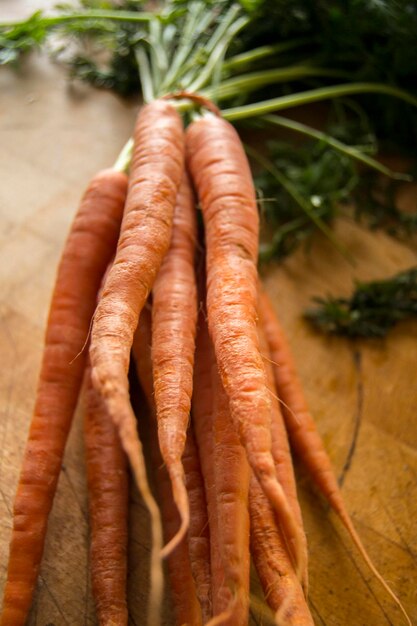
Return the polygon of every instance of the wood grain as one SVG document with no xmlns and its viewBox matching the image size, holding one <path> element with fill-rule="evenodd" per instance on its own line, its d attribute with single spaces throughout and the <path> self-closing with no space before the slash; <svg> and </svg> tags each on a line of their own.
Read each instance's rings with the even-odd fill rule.
<svg viewBox="0 0 417 626">
<path fill-rule="evenodd" d="M 378 568 L 401 598 L 410 615 L 417 623 L 417 435 L 416 420 L 417 324 L 409 322 L 396 327 L 385 341 L 352 342 L 318 335 L 302 320 L 301 314 L 313 295 L 348 294 L 355 279 L 377 279 L 417 263 L 417 252 L 383 234 L 369 232 L 346 219 L 337 223 L 337 235 L 352 252 L 356 263 L 353 268 L 321 236 L 315 238 L 309 250 L 300 250 L 279 267 L 269 267 L 263 279 L 291 340 L 308 400 L 338 474 L 343 474 L 343 492 L 359 532 Z M 36 55 L 27 60 L 17 73 L 3 67 L 0 72 L 0 167 L 2 184 L 0 188 L 0 346 L 3 364 L 0 376 L 0 584 L 4 586 L 13 499 L 34 399 L 48 305 L 59 255 L 68 227 L 87 181 L 100 168 L 111 164 L 130 133 L 137 110 L 136 103 L 125 103 L 110 94 L 69 84 L 60 70 Z M 29 625 L 36 626 L 95 624 L 88 572 L 85 477 L 80 415 L 78 411 L 67 448 L 50 522 L 44 560 Z M 310 602 L 317 626 L 378 626 L 403 624 L 402 617 L 366 569 L 339 523 L 312 489 L 301 467 L 297 467 L 300 495 L 310 548 Z M 145 509 L 134 491 L 131 496 L 129 590 L 131 624 L 141 624 L 147 593 L 148 532 Z M 1 20 L 36 6 L 40 2 L 3 2 Z M 252 624 L 269 624 L 267 615 L 255 602 L 252 611 Z M 167 603 L 164 622 L 170 625 L 170 611 Z"/>
</svg>

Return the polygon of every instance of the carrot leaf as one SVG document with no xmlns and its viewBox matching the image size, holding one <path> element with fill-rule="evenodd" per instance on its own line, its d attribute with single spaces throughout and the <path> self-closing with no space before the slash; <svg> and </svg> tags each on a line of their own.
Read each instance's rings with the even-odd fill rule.
<svg viewBox="0 0 417 626">
<path fill-rule="evenodd" d="M 342 335 L 352 338 L 357 337 L 382 337 L 399 321 L 417 315 L 417 266 L 384 280 L 368 282 L 358 282 L 352 295 L 348 298 L 326 297 L 328 298 L 317 297 L 313 299 L 317 306 L 306 311 L 305 316 L 314 326 L 322 332 Z"/>
</svg>

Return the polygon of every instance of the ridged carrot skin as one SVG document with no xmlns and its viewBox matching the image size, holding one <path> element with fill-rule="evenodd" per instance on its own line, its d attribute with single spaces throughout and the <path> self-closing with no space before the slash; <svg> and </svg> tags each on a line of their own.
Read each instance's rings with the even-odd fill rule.
<svg viewBox="0 0 417 626">
<path fill-rule="evenodd" d="M 58 269 L 47 325 L 44 350 L 34 410 L 13 510 L 13 527 L 1 626 L 24 626 L 30 606 L 43 552 L 48 518 L 56 488 L 66 442 L 82 381 L 86 354 L 82 349 L 87 337 L 101 280 L 116 247 L 127 189 L 127 178 L 123 173 L 105 169 L 92 179 L 82 199 L 66 242 Z"/>
<path fill-rule="evenodd" d="M 259 311 L 259 316 L 258 329 L 261 352 L 264 358 L 265 367 L 267 378 L 267 382 L 271 397 L 271 423 L 272 453 L 274 460 L 277 476 L 292 509 L 302 534 L 305 566 L 301 582 L 306 596 L 308 591 L 308 560 L 307 541 L 304 529 L 301 511 L 297 493 L 296 484 L 287 434 L 280 407 L 276 391 L 274 375 L 269 347 L 263 326 L 263 322 L 262 311 Z"/>
<path fill-rule="evenodd" d="M 184 168 L 184 135 L 181 117 L 171 105 L 164 101 L 156 100 L 140 109 L 134 133 L 134 145 L 129 180 L 128 195 L 115 260 L 104 286 L 102 297 L 97 307 L 92 328 L 90 352 L 93 384 L 104 397 L 109 412 L 117 427 L 123 448 L 127 455 L 138 487 L 151 517 L 152 539 L 151 562 L 151 577 L 148 621 L 153 626 L 159 623 L 163 583 L 163 577 L 161 560 L 162 530 L 159 510 L 149 488 L 141 443 L 138 436 L 135 416 L 130 403 L 127 375 L 134 332 L 137 326 L 140 313 L 153 286 L 154 281 L 170 242 L 174 207 Z"/>
<path fill-rule="evenodd" d="M 250 483 L 249 495 L 250 535 L 251 555 L 264 591 L 266 601 L 274 612 L 277 625 L 294 626 L 315 626 L 306 602 L 301 585 L 296 576 L 282 536 L 275 522 L 273 511 L 257 481 L 252 472 Z"/>
<path fill-rule="evenodd" d="M 197 234 L 195 200 L 188 175 L 185 171 L 177 197 L 174 213 L 171 243 L 156 279 L 152 294 L 152 363 L 159 444 L 162 456 L 171 480 L 174 500 L 181 517 L 181 527 L 167 547 L 168 551 L 185 536 L 189 523 L 189 506 L 183 466 L 181 460 L 184 450 L 188 423 L 190 418 L 197 316 L 197 292 L 194 262 Z"/>
<path fill-rule="evenodd" d="M 198 319 L 198 328 L 196 340 L 196 345 L 192 410 L 192 420 L 202 473 L 207 510 L 209 533 L 209 571 L 204 567 L 204 578 L 209 585 L 209 591 L 206 602 L 203 606 L 204 624 L 212 615 L 212 593 L 213 581 L 225 579 L 218 546 L 217 535 L 217 501 L 215 488 L 214 469 L 213 405 L 212 367 L 215 363 L 214 351 L 211 343 L 205 318 L 205 312 L 201 308 Z M 220 583 L 215 582 L 219 587 Z"/>
<path fill-rule="evenodd" d="M 134 133 L 134 146 L 130 171 L 127 201 L 114 263 L 109 273 L 95 314 L 90 349 L 94 384 L 103 394 L 110 406 L 112 416 L 118 421 L 117 415 L 126 397 L 127 385 L 127 374 L 134 331 L 137 326 L 140 312 L 145 304 L 170 243 L 174 208 L 184 168 L 184 136 L 181 118 L 174 108 L 165 101 L 156 100 L 140 109 Z"/>
<path fill-rule="evenodd" d="M 309 470 L 318 487 L 334 506 L 339 507 L 341 495 L 331 463 L 306 402 L 301 383 L 296 372 L 294 360 L 286 338 L 269 299 L 266 293 L 260 289 L 260 309 L 264 329 L 270 352 L 278 397 L 281 401 L 281 408 L 290 441 L 295 450 Z"/>
<path fill-rule="evenodd" d="M 305 569 L 302 541 L 297 523 L 276 476 L 271 450 L 270 419 L 270 399 L 267 387 L 265 371 L 260 351 L 256 325 L 257 315 L 257 265 L 259 222 L 255 194 L 250 169 L 240 140 L 236 132 L 228 122 L 211 114 L 189 124 L 186 134 L 187 162 L 198 194 L 205 226 L 207 257 L 207 306 L 209 330 L 213 342 L 222 382 L 230 401 L 230 410 L 250 464 L 273 507 L 279 516 L 299 574 Z"/>
<path fill-rule="evenodd" d="M 184 453 L 182 457 L 186 480 L 186 484 L 190 505 L 190 522 L 188 532 L 188 547 L 192 573 L 195 583 L 196 593 L 200 604 L 203 623 L 209 620 L 211 613 L 211 591 L 210 568 L 210 541 L 207 506 L 200 461 L 192 422 L 188 429 Z"/>
<path fill-rule="evenodd" d="M 127 459 L 122 449 L 117 431 L 107 411 L 102 398 L 93 387 L 91 379 L 91 368 L 88 362 L 84 378 L 84 404 L 85 408 L 84 431 L 90 527 L 90 563 L 93 595 L 96 607 L 96 613 L 100 626 L 125 626 L 128 622 L 128 613 L 126 595 L 127 567 L 128 511 L 128 484 Z"/>
<path fill-rule="evenodd" d="M 385 581 L 372 562 L 354 526 L 351 518 L 346 508 L 331 462 L 312 416 L 308 408 L 300 381 L 297 374 L 293 357 L 283 330 L 276 316 L 272 305 L 266 293 L 260 288 L 259 307 L 262 312 L 263 324 L 269 346 L 278 396 L 282 402 L 282 411 L 291 444 L 308 470 L 312 479 L 318 488 L 328 501 L 344 525 L 369 568 L 403 613 L 407 623 L 411 626 L 411 621 L 401 602 Z"/>
<path fill-rule="evenodd" d="M 138 324 L 133 338 L 132 353 L 134 358 L 136 373 L 149 408 L 155 417 L 155 410 L 153 382 L 152 361 L 151 357 L 152 343 L 152 315 L 149 303 L 142 311 L 140 315 Z"/>
<path fill-rule="evenodd" d="M 180 524 L 180 518 L 172 496 L 171 481 L 160 452 L 157 433 L 156 410 L 153 391 L 151 351 L 152 340 L 151 313 L 147 307 L 142 311 L 137 329 L 134 336 L 133 349 L 137 374 L 148 404 L 151 415 L 149 430 L 152 462 L 157 474 L 156 479 L 157 488 L 160 502 L 165 540 L 170 541 L 177 532 Z M 199 626 L 203 623 L 200 605 L 196 594 L 196 590 L 191 567 L 187 536 L 185 536 L 168 556 L 167 561 L 172 601 L 175 615 L 175 623 L 179 626 Z"/>
<path fill-rule="evenodd" d="M 220 623 L 230 626 L 247 624 L 249 615 L 249 568 L 250 564 L 248 498 L 250 472 L 244 448 L 241 444 L 230 414 L 229 401 L 221 382 L 216 362 L 212 368 L 212 380 L 214 401 L 213 408 L 213 428 L 214 449 L 213 453 L 214 475 L 214 487 L 216 500 L 217 524 L 217 539 L 224 575 L 221 580 L 213 578 L 213 616 L 219 616 L 223 613 L 225 617 Z"/>
<path fill-rule="evenodd" d="M 175 625 L 180 626 L 199 626 L 203 624 L 201 607 L 197 595 L 196 585 L 193 577 L 187 533 L 167 557 L 168 574 L 170 585 L 170 592 L 175 618 Z M 161 508 L 165 542 L 169 542 L 178 532 L 181 520 L 173 498 L 170 476 L 163 462 L 159 447 L 157 434 L 156 423 L 153 421 L 153 435 L 151 444 L 153 464 L 156 469 L 157 489 Z"/>
<path fill-rule="evenodd" d="M 93 386 L 91 378 L 91 365 L 88 359 L 84 377 L 83 396 L 85 412 L 84 421 L 84 433 L 90 528 L 90 566 L 93 596 L 95 603 L 98 622 L 101 626 L 126 626 L 128 621 L 128 612 L 126 594 L 127 571 L 128 511 L 128 479 L 127 460 L 120 443 L 120 438 L 101 396 Z M 108 267 L 102 282 L 104 284 L 112 262 Z"/>
</svg>

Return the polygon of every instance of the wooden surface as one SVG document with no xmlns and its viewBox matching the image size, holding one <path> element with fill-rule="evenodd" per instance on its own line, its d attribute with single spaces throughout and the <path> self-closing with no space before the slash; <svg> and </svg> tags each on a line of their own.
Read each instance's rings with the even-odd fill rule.
<svg viewBox="0 0 417 626">
<path fill-rule="evenodd" d="M 403 323 L 384 340 L 349 342 L 342 339 L 322 337 L 311 330 L 300 317 L 313 295 L 348 294 L 354 279 L 377 279 L 417 263 L 416 252 L 382 234 L 369 233 L 346 219 L 338 223 L 337 235 L 352 252 L 357 262 L 354 269 L 318 236 L 308 252 L 301 250 L 280 266 L 268 269 L 263 279 L 290 337 L 308 400 L 339 476 L 349 458 L 349 467 L 344 472 L 343 493 L 357 528 L 372 557 L 417 624 L 417 434 L 416 421 L 417 323 Z M 56 266 L 68 227 L 86 183 L 95 171 L 112 163 L 131 130 L 138 105 L 124 102 L 110 94 L 68 84 L 62 72 L 41 58 L 31 57 L 17 74 L 6 68 L 0 68 L 0 282 L 0 348 L 2 359 L 0 379 L 0 587 L 4 582 L 11 525 L 12 504 L 32 409 L 42 349 L 44 328 Z M 95 624 L 88 572 L 88 537 L 81 415 L 78 411 L 72 430 L 50 520 L 44 560 L 29 625 L 36 626 Z M 305 474 L 297 467 L 300 495 L 310 548 L 310 603 L 317 626 L 380 626 L 405 623 L 378 583 L 374 581 L 336 519 L 312 489 Z M 147 589 L 147 560 L 146 515 L 136 493 L 131 494 L 131 524 L 129 590 L 131 624 L 141 624 Z M 40 3 L 1 1 L 0 20 L 12 15 Z M 270 623 L 258 608 L 252 608 L 253 624 Z M 169 608 L 165 609 L 165 623 L 170 625 Z"/>
</svg>

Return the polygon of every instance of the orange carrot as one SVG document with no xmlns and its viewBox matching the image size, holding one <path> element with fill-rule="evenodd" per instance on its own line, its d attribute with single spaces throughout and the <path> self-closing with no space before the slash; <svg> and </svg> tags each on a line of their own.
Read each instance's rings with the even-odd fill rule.
<svg viewBox="0 0 417 626">
<path fill-rule="evenodd" d="M 256 478 L 252 472 L 250 483 L 249 499 L 251 555 L 264 591 L 267 603 L 275 613 L 276 623 L 288 626 L 313 626 L 314 623 L 304 597 L 302 588 L 296 577 L 282 537 L 276 525 L 273 512 Z"/>
<path fill-rule="evenodd" d="M 221 382 L 216 362 L 212 369 L 212 381 L 214 401 L 213 410 L 213 423 L 212 427 L 214 443 L 213 457 L 217 520 L 217 539 L 224 577 L 220 581 L 213 578 L 213 615 L 219 618 L 212 623 L 222 623 L 230 626 L 247 623 L 249 606 L 249 524 L 248 507 L 249 469 L 244 449 L 241 444 L 230 415 L 229 401 Z"/>
<path fill-rule="evenodd" d="M 201 608 L 197 595 L 195 582 L 193 577 L 187 535 L 185 535 L 168 556 L 167 561 L 171 595 L 175 617 L 175 623 L 179 626 L 199 626 L 203 623 Z M 151 431 L 151 444 L 153 465 L 156 469 L 157 489 L 161 508 L 165 542 L 170 540 L 177 534 L 180 523 L 180 518 L 173 497 L 170 477 L 163 463 L 159 448 L 156 425 L 153 420 Z"/>
<path fill-rule="evenodd" d="M 90 548 L 90 558 L 93 594 L 99 624 L 103 626 L 127 626 L 128 616 L 126 597 L 127 550 L 128 480 L 126 458 L 122 449 L 116 428 L 107 412 L 102 398 L 93 387 L 91 379 L 91 368 L 88 362 L 84 378 L 84 388 L 86 412 L 84 424 L 91 541 Z"/>
<path fill-rule="evenodd" d="M 260 289 L 260 304 L 265 332 L 269 345 L 278 395 L 282 403 L 282 410 L 291 444 L 305 465 L 317 487 L 327 499 L 349 533 L 362 556 L 370 569 L 402 611 L 410 626 L 411 622 L 401 602 L 387 584 L 372 562 L 355 529 L 347 509 L 328 455 L 313 418 L 307 406 L 301 384 L 296 372 L 294 361 L 287 340 L 275 314 L 273 307 L 266 293 Z"/>
<path fill-rule="evenodd" d="M 110 414 L 118 429 L 122 445 L 128 457 L 135 479 L 151 517 L 152 526 L 151 581 L 148 620 L 153 625 L 158 624 L 163 586 L 161 561 L 162 533 L 159 510 L 149 488 L 140 440 L 138 436 L 135 417 L 129 399 L 127 373 L 132 343 L 140 312 L 144 306 L 170 241 L 173 210 L 183 171 L 184 146 L 182 121 L 175 109 L 166 102 L 157 100 L 141 108 L 134 133 L 134 147 L 130 173 L 128 195 L 115 261 L 105 283 L 102 297 L 95 313 L 90 346 L 93 384 L 103 396 Z"/>
<path fill-rule="evenodd" d="M 152 462 L 157 474 L 157 487 L 161 508 L 165 540 L 170 541 L 177 531 L 180 523 L 180 518 L 173 499 L 170 477 L 163 462 L 159 446 L 157 432 L 156 409 L 154 399 L 151 354 L 153 340 L 151 325 L 151 313 L 148 307 L 142 311 L 133 341 L 133 352 L 135 360 L 137 374 L 151 413 L 151 418 L 149 426 Z M 171 592 L 176 622 L 179 626 L 186 624 L 190 626 L 198 626 L 202 624 L 201 609 L 197 598 L 194 580 L 192 574 L 187 538 L 185 537 L 176 546 L 167 558 Z"/>
<path fill-rule="evenodd" d="M 208 322 L 223 385 L 229 398 L 231 414 L 250 463 L 266 494 L 280 518 L 299 576 L 305 569 L 301 531 L 277 478 L 271 451 L 270 420 L 270 399 L 267 388 L 265 370 L 260 352 L 256 328 L 257 308 L 257 263 L 259 224 L 255 194 L 248 162 L 237 133 L 229 123 L 210 114 L 189 125 L 186 135 L 186 146 L 188 163 L 201 205 L 205 227 L 207 252 L 207 300 Z"/>
<path fill-rule="evenodd" d="M 34 411 L 14 505 L 12 534 L 7 578 L 1 622 L 2 626 L 18 626 L 24 624 L 29 610 L 42 556 L 48 518 L 56 488 L 66 441 L 77 401 L 85 363 L 85 354 L 79 354 L 87 336 L 101 279 L 115 248 L 126 194 L 127 180 L 125 175 L 113 170 L 106 170 L 97 174 L 89 184 L 74 220 L 61 257 L 49 312 L 43 357 Z"/>
<path fill-rule="evenodd" d="M 217 539 L 217 501 L 215 488 L 214 465 L 213 410 L 212 368 L 215 363 L 214 353 L 207 326 L 204 310 L 201 308 L 198 319 L 198 330 L 196 340 L 196 347 L 192 407 L 192 419 L 201 466 L 207 506 L 210 540 L 210 573 L 211 581 L 207 607 L 204 612 L 205 620 L 212 615 L 212 594 L 213 580 L 216 587 L 220 587 L 224 574 Z"/>
<path fill-rule="evenodd" d="M 306 567 L 301 581 L 306 597 L 308 588 L 308 565 L 307 542 L 303 526 L 301 511 L 297 495 L 296 484 L 286 430 L 276 392 L 274 376 L 269 348 L 263 327 L 262 311 L 260 311 L 260 317 L 258 325 L 258 330 L 261 352 L 264 358 L 268 386 L 271 396 L 271 423 L 272 451 L 278 479 L 287 497 L 296 518 L 297 522 L 302 530 L 304 557 Z"/>
<path fill-rule="evenodd" d="M 187 426 L 190 418 L 197 312 L 197 299 L 194 260 L 197 232 L 195 203 L 188 175 L 184 172 L 174 211 L 172 236 L 169 250 L 164 258 L 153 288 L 152 325 L 152 361 L 159 442 L 162 455 L 171 480 L 174 500 L 181 517 L 181 525 L 178 532 L 167 547 L 168 551 L 185 536 L 189 523 L 189 507 L 183 467 L 181 460 L 185 445 Z"/>
<path fill-rule="evenodd" d="M 139 320 L 133 339 L 132 351 L 137 375 L 149 409 L 155 414 L 154 391 L 151 354 L 152 346 L 152 315 L 149 303 L 143 309 L 140 315 Z"/>
<path fill-rule="evenodd" d="M 209 519 L 210 539 L 211 587 L 214 619 L 209 624 L 224 623 L 245 624 L 248 601 L 248 567 L 249 563 L 248 544 L 247 488 L 248 468 L 244 453 L 231 421 L 227 398 L 221 384 L 203 308 L 199 315 L 194 378 L 194 390 L 192 414 L 205 488 Z M 234 478 L 230 478 L 231 471 Z"/>
<path fill-rule="evenodd" d="M 190 522 L 188 532 L 188 546 L 192 572 L 195 583 L 196 592 L 201 608 L 203 624 L 210 620 L 212 607 L 211 596 L 210 561 L 210 540 L 207 507 L 200 461 L 194 434 L 193 424 L 191 423 L 188 429 L 184 453 L 182 457 L 190 506 Z"/>
</svg>

